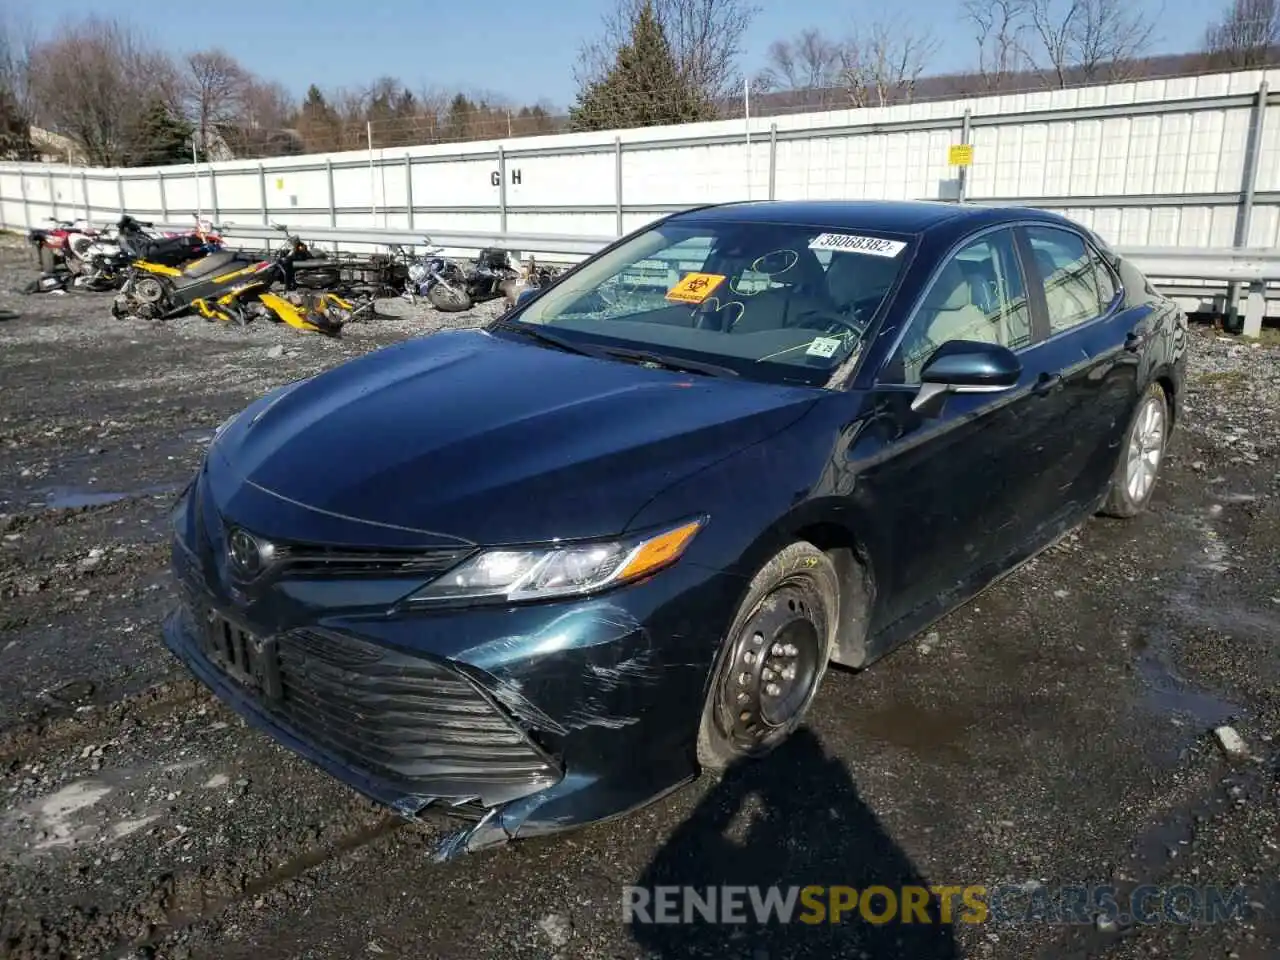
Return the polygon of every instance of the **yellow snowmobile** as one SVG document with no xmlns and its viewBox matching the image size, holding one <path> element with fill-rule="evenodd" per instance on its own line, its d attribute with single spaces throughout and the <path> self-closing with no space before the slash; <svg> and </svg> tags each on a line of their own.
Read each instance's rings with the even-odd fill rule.
<svg viewBox="0 0 1280 960">
<path fill-rule="evenodd" d="M 244 325 L 259 317 L 300 329 L 337 337 L 356 310 L 351 303 L 331 293 L 315 292 L 300 293 L 294 290 L 292 262 L 308 255 L 308 248 L 299 238 L 286 232 L 287 240 L 268 261 L 237 252 L 220 250 L 178 267 L 139 259 L 132 262 L 125 282 L 112 307 L 113 316 L 163 320 L 193 311 L 208 319 Z M 271 289 L 278 280 L 284 284 L 287 293 L 277 294 Z"/>
</svg>

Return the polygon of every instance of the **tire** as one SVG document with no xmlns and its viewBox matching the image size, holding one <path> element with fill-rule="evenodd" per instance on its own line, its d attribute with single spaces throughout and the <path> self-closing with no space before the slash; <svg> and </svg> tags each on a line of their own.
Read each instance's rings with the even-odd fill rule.
<svg viewBox="0 0 1280 960">
<path fill-rule="evenodd" d="M 38 255 L 39 265 L 41 272 L 46 274 L 54 272 L 57 263 L 57 259 L 52 249 L 42 244 L 38 249 Z"/>
<path fill-rule="evenodd" d="M 1163 464 L 1170 433 L 1170 412 L 1167 394 L 1159 383 L 1152 383 L 1145 390 L 1129 421 L 1105 502 L 1100 512 L 1106 516 L 1123 519 L 1133 518 L 1147 509 L 1156 488 L 1160 468 Z M 1148 467 L 1145 481 L 1136 481 L 1132 472 L 1143 459 Z"/>
<path fill-rule="evenodd" d="M 784 548 L 755 575 L 723 644 L 709 686 L 697 739 L 698 762 L 704 770 L 719 772 L 737 762 L 766 755 L 789 737 L 803 720 L 825 674 L 834 646 L 839 614 L 839 583 L 835 567 L 826 555 L 808 542 L 797 541 Z"/>
<path fill-rule="evenodd" d="M 471 308 L 472 304 L 471 298 L 463 291 L 448 288 L 438 283 L 431 287 L 428 293 L 428 299 L 432 306 L 443 312 L 460 312 Z"/>
</svg>

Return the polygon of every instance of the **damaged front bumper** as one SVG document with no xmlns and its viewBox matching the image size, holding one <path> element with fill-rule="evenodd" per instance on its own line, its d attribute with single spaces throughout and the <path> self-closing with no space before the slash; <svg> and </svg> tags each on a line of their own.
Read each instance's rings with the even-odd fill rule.
<svg viewBox="0 0 1280 960">
<path fill-rule="evenodd" d="M 627 814 L 687 782 L 697 774 L 694 738 L 717 631 L 716 623 L 683 608 L 678 599 L 703 590 L 728 594 L 742 587 L 735 579 L 690 567 L 683 577 L 656 578 L 631 590 L 626 603 L 603 597 L 558 605 L 466 611 L 430 618 L 338 614 L 334 609 L 277 615 L 275 601 L 265 603 L 269 616 L 251 607 L 241 638 L 232 620 L 246 614 L 202 574 L 200 558 L 177 537 L 173 546 L 173 567 L 185 599 L 163 624 L 166 644 L 218 698 L 277 741 L 353 788 L 411 820 L 426 820 L 442 813 L 462 824 L 439 842 L 435 858 L 444 860 L 515 839 L 551 834 Z"/>
</svg>

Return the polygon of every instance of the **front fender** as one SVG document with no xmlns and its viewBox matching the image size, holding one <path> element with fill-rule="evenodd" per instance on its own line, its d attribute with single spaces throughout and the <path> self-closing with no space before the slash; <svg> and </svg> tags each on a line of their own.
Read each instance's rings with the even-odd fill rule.
<svg viewBox="0 0 1280 960">
<path fill-rule="evenodd" d="M 631 527 L 662 523 L 671 517 L 704 512 L 710 519 L 705 530 L 696 537 L 682 561 L 735 575 L 741 584 L 739 603 L 745 597 L 749 581 L 772 557 L 796 539 L 807 539 L 832 554 L 842 581 L 841 634 L 837 661 L 859 667 L 865 658 L 863 643 L 876 593 L 878 559 L 887 555 L 888 547 L 874 519 L 875 505 L 861 496 L 847 454 L 866 419 L 843 422 L 853 397 L 834 394 L 834 402 L 821 401 L 792 427 L 713 464 L 667 488 L 632 519 Z"/>
</svg>

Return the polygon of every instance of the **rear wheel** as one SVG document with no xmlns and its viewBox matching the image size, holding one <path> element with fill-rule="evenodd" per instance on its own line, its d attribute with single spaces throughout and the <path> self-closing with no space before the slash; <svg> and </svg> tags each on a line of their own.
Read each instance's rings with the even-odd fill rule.
<svg viewBox="0 0 1280 960">
<path fill-rule="evenodd" d="M 431 287 L 428 293 L 428 300 L 435 308 L 443 312 L 459 312 L 469 309 L 472 305 L 471 299 L 466 292 L 458 287 L 451 287 L 438 283 Z"/>
<path fill-rule="evenodd" d="M 1168 438 L 1170 421 L 1168 399 L 1164 389 L 1159 383 L 1152 383 L 1144 393 L 1131 419 L 1121 450 L 1102 513 L 1116 518 L 1130 518 L 1144 511 L 1152 498 L 1163 461 Z"/>
<path fill-rule="evenodd" d="M 52 249 L 45 245 L 41 244 L 38 249 L 38 254 L 39 266 L 42 273 L 52 273 L 56 267 L 56 257 Z"/>
<path fill-rule="evenodd" d="M 712 678 L 698 736 L 698 760 L 704 769 L 721 770 L 741 759 L 763 756 L 780 744 L 799 726 L 815 696 L 831 656 L 839 610 L 839 585 L 836 570 L 828 557 L 809 542 L 796 541 L 780 552 L 755 576 L 726 640 Z"/>
</svg>

